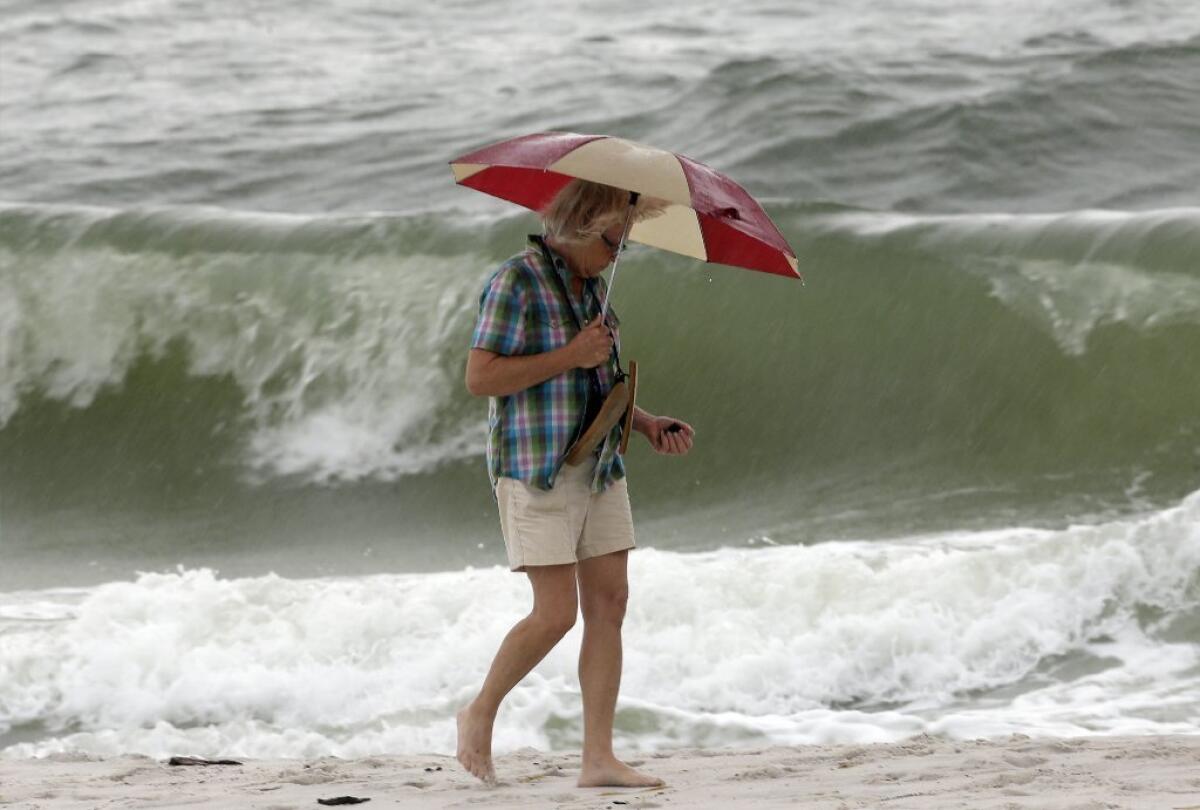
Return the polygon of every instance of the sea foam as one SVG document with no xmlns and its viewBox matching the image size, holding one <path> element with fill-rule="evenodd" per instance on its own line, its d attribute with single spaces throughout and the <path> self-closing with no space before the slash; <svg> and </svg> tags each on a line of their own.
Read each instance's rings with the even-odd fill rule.
<svg viewBox="0 0 1200 810">
<path fill-rule="evenodd" d="M 642 548 L 631 555 L 632 594 L 625 630 L 625 673 L 616 729 L 622 745 L 647 749 L 680 745 L 894 740 L 924 731 L 962 737 L 1008 734 L 1196 733 L 1198 645 L 1187 633 L 1200 609 L 1200 499 L 1197 492 L 1175 507 L 1129 519 L 1053 531 L 1021 529 L 877 541 L 677 553 Z M 0 600 L 4 645 L 0 665 L 0 717 L 13 742 L 5 756 L 29 756 L 62 750 L 287 757 L 453 750 L 453 712 L 476 692 L 502 636 L 530 606 L 527 579 L 496 568 L 431 574 L 300 580 L 269 576 L 230 580 L 209 569 L 153 573 L 88 589 L 5 594 Z M 575 662 L 579 625 L 509 697 L 498 722 L 496 748 L 577 746 L 582 732 Z"/>
</svg>

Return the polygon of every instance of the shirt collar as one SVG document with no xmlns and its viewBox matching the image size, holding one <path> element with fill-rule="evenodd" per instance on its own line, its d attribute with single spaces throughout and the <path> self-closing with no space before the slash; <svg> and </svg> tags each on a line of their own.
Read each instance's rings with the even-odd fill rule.
<svg viewBox="0 0 1200 810">
<path fill-rule="evenodd" d="M 542 246 L 546 248 L 546 254 L 551 257 L 554 268 L 569 290 L 574 275 L 570 270 L 565 259 L 546 242 L 543 236 L 535 234 L 529 234 L 529 245 L 540 253 Z M 595 295 L 594 289 L 596 282 L 596 278 L 583 278 L 585 290 Z"/>
</svg>

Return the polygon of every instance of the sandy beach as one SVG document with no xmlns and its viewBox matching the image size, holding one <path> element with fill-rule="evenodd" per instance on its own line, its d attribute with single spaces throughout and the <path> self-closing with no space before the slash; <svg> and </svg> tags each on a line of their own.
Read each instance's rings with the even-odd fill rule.
<svg viewBox="0 0 1200 810">
<path fill-rule="evenodd" d="M 904 2 L 558 3 L 255 0 L 243 14 L 179 0 L 3 0 L 0 10 L 0 810 L 403 808 L 1200 810 L 1200 103 L 1200 0 L 908 0 Z M 605 520 L 600 493 L 558 486 L 569 448 L 635 361 L 640 429 L 608 434 L 592 479 L 627 491 Z M 459 711 L 481 695 L 499 706 L 491 729 L 498 785 L 483 785 L 455 760 Z M 656 788 L 579 788 L 581 748 L 608 744 L 622 760 L 666 783 Z M 530 577 L 510 571 L 509 546 L 553 563 L 629 546 L 636 551 Z M 652 219 L 629 218 L 632 194 L 669 204 Z M 572 179 L 610 187 L 570 202 Z"/>
<path fill-rule="evenodd" d="M 776 747 L 757 749 L 689 749 L 657 753 L 629 760 L 668 781 L 665 787 L 653 789 L 577 789 L 578 756 L 525 749 L 498 757 L 499 786 L 488 789 L 463 772 L 453 758 L 439 755 L 342 759 L 245 761 L 241 766 L 173 766 L 145 756 L 102 758 L 72 755 L 0 763 L 0 806 L 23 808 L 104 808 L 231 807 L 282 810 L 320 806 L 317 800 L 348 796 L 370 799 L 369 806 L 420 808 L 477 807 L 650 808 L 806 807 L 815 810 L 868 807 L 997 809 L 1056 808 L 1075 810 L 1200 810 L 1200 737 L 1128 737 L 1037 739 L 1017 735 L 1002 741 L 955 741 L 922 736 L 897 744 Z"/>
</svg>

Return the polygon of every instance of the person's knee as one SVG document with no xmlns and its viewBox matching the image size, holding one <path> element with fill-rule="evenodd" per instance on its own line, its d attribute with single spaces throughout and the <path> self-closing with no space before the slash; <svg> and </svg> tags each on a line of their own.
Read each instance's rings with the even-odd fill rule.
<svg viewBox="0 0 1200 810">
<path fill-rule="evenodd" d="M 575 624 L 578 610 L 577 604 L 572 600 L 569 604 L 565 603 L 548 606 L 537 606 L 531 614 L 530 619 L 544 635 L 560 638 L 570 631 Z"/>
<path fill-rule="evenodd" d="M 574 626 L 578 609 L 578 598 L 574 565 L 549 567 L 529 572 L 534 590 L 534 602 L 532 610 L 528 618 L 542 633 L 559 638 L 564 635 Z"/>
<path fill-rule="evenodd" d="M 585 622 L 601 622 L 619 625 L 623 622 L 626 611 L 629 593 L 628 586 L 606 588 L 589 596 L 583 603 L 583 611 Z"/>
</svg>

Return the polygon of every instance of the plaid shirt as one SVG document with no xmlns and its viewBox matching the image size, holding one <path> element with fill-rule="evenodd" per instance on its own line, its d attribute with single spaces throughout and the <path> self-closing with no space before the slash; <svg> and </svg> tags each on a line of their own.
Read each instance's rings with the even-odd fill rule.
<svg viewBox="0 0 1200 810">
<path fill-rule="evenodd" d="M 606 284 L 602 277 L 584 280 L 582 300 L 576 299 L 566 262 L 546 246 L 554 265 L 547 262 L 541 250 L 541 237 L 531 235 L 526 250 L 504 262 L 485 284 L 471 346 L 501 355 L 536 355 L 565 346 L 579 331 L 577 323 L 586 323 L 599 315 Z M 512 395 L 490 398 L 487 462 L 493 489 L 499 477 L 510 477 L 549 491 L 584 418 L 588 401 L 590 370 L 576 368 Z M 617 452 L 621 429 L 618 424 L 598 448 L 598 460 L 591 490 L 598 493 L 626 474 Z M 616 365 L 612 359 L 597 368 L 602 396 L 606 396 L 615 381 Z M 610 306 L 606 319 L 616 337 L 618 320 Z M 557 273 L 563 286 L 556 283 L 551 273 Z M 562 290 L 566 290 L 571 301 L 563 301 Z"/>
</svg>

